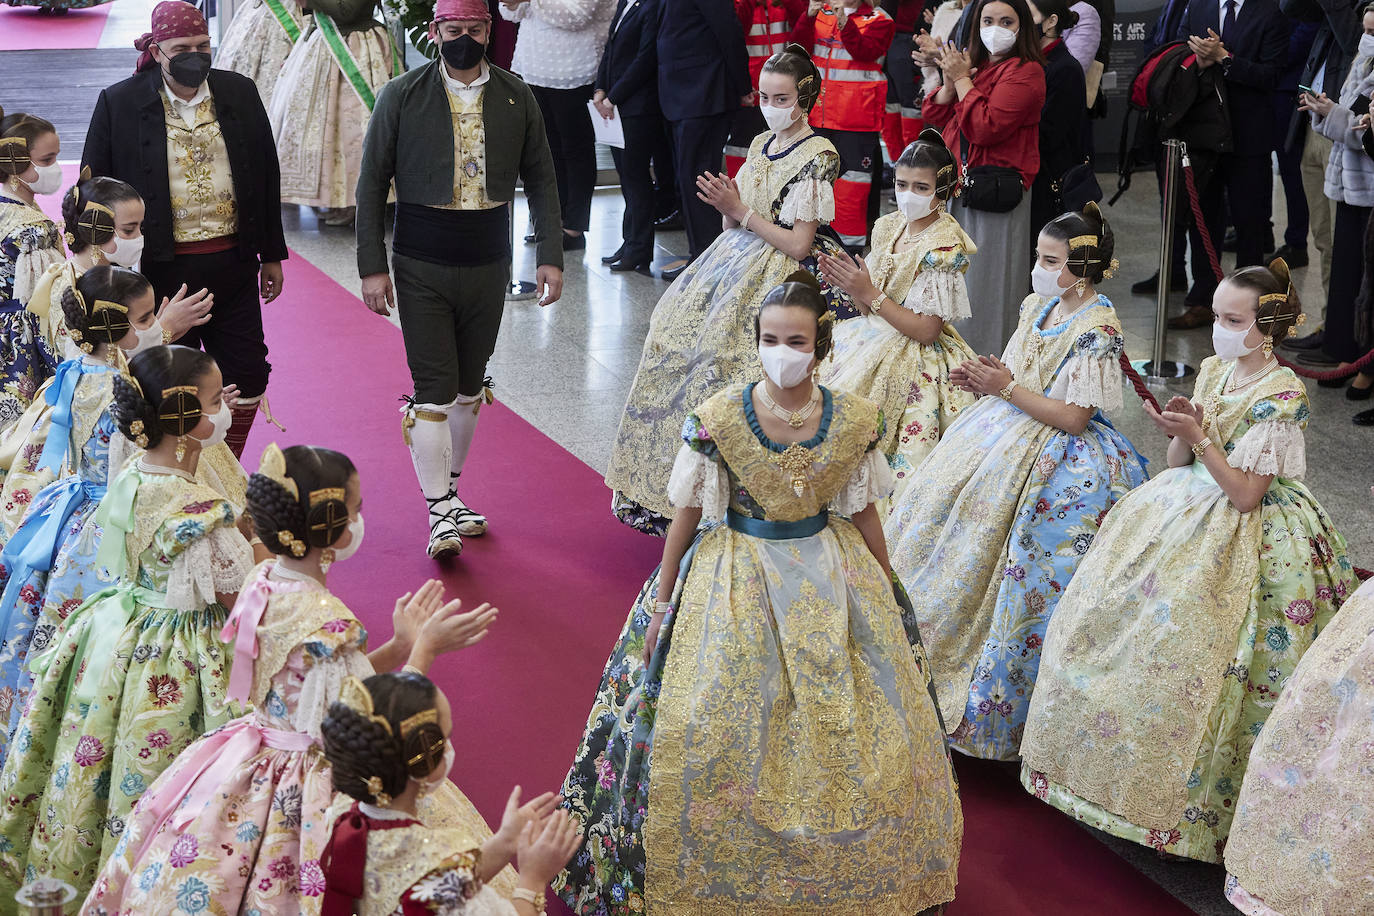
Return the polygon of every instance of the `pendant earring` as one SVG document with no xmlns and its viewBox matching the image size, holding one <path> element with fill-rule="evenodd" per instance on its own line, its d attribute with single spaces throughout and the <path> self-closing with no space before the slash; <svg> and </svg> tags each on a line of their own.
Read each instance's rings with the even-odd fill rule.
<svg viewBox="0 0 1374 916">
<path fill-rule="evenodd" d="M 1263 340 L 1261 347 L 1263 354 L 1267 360 L 1272 354 L 1274 347 L 1274 343 L 1272 335 L 1266 334 Z"/>
<path fill-rule="evenodd" d="M 184 458 L 187 449 L 186 440 L 187 436 L 182 436 L 178 437 L 175 453 L 175 458 L 179 464 Z"/>
<path fill-rule="evenodd" d="M 322 550 L 320 560 L 320 567 L 322 574 L 326 574 L 334 562 L 336 555 L 333 547 L 327 547 Z"/>
</svg>

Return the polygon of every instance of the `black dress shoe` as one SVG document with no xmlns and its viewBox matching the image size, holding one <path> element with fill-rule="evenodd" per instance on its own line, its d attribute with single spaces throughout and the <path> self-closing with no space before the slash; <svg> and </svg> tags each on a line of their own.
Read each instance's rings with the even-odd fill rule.
<svg viewBox="0 0 1374 916">
<path fill-rule="evenodd" d="M 1284 341 L 1279 345 L 1283 349 L 1298 352 L 1318 350 L 1324 343 L 1324 332 L 1320 330 L 1302 337 Z"/>
<path fill-rule="evenodd" d="M 1352 417 L 1352 421 L 1355 425 L 1365 427 L 1374 427 L 1374 408 L 1357 413 Z"/>
<path fill-rule="evenodd" d="M 1324 388 L 1336 389 L 1343 388 L 1350 382 L 1350 377 L 1338 379 L 1322 379 L 1317 381 L 1318 386 Z"/>
<path fill-rule="evenodd" d="M 680 210 L 675 210 L 672 212 L 654 221 L 655 228 L 661 230 L 678 230 L 683 228 Z"/>
<path fill-rule="evenodd" d="M 579 234 L 570 234 L 565 232 L 563 235 L 562 247 L 564 251 L 586 249 L 586 238 L 585 233 Z"/>
<path fill-rule="evenodd" d="M 1301 364 L 1318 368 L 1330 368 L 1336 366 L 1339 362 L 1334 358 L 1329 356 L 1320 349 L 1316 349 L 1303 352 L 1298 355 L 1297 361 Z"/>
<path fill-rule="evenodd" d="M 609 269 L 613 272 L 628 272 L 633 271 L 647 277 L 653 277 L 650 261 L 646 259 L 641 261 L 631 261 L 624 259 L 620 259 L 610 264 Z"/>
<path fill-rule="evenodd" d="M 1265 256 L 1265 264 L 1271 263 L 1275 258 L 1282 258 L 1291 269 L 1301 268 L 1309 265 L 1309 256 L 1307 248 L 1295 249 L 1285 243 L 1271 254 Z"/>
<path fill-rule="evenodd" d="M 1155 295 L 1158 290 L 1158 272 L 1148 278 L 1132 285 L 1131 292 L 1137 295 Z M 1171 277 L 1170 290 L 1174 292 L 1186 292 L 1188 288 L 1186 275 L 1180 272 L 1175 274 Z"/>
<path fill-rule="evenodd" d="M 660 277 L 665 280 L 671 282 L 676 280 L 685 270 L 689 262 L 683 261 L 679 266 L 662 270 L 660 273 Z"/>
<path fill-rule="evenodd" d="M 529 234 L 525 235 L 523 239 L 526 244 L 533 244 L 537 241 L 537 237 L 534 232 Z"/>
<path fill-rule="evenodd" d="M 1345 390 L 1345 397 L 1351 401 L 1364 401 L 1369 399 L 1374 393 L 1374 384 L 1361 388 L 1352 384 Z"/>
<path fill-rule="evenodd" d="M 608 265 L 617 261 L 621 258 L 624 248 L 623 244 L 621 247 L 617 248 L 615 252 L 607 256 L 602 256 L 600 260 L 602 264 Z"/>
</svg>

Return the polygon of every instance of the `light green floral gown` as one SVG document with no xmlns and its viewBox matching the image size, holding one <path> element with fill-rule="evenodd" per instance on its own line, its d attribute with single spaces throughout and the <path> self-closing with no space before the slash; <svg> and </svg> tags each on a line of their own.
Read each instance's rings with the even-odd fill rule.
<svg viewBox="0 0 1374 916">
<path fill-rule="evenodd" d="M 114 850 L 133 804 L 176 755 L 207 730 L 225 723 L 229 659 L 219 637 L 228 613 L 214 595 L 237 592 L 252 567 L 251 548 L 234 526 L 234 508 L 219 492 L 194 479 L 149 468 L 141 461 L 132 463 L 112 484 L 95 517 L 104 531 L 97 562 L 119 572 L 119 584 L 94 595 L 68 617 L 49 649 L 31 661 L 37 677 L 0 776 L 0 900 L 10 900 L 24 882 L 46 873 L 72 884 L 83 900 L 102 861 Z"/>
</svg>

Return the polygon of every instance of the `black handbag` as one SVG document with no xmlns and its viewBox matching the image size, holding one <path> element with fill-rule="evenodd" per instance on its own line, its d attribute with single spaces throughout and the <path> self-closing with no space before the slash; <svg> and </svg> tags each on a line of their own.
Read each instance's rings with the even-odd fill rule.
<svg viewBox="0 0 1374 916">
<path fill-rule="evenodd" d="M 967 164 L 970 158 L 970 146 L 965 138 L 960 139 L 965 153 L 960 198 L 970 208 L 986 212 L 1003 213 L 1013 211 L 1020 203 L 1025 191 L 1020 170 L 1002 166 L 982 165 L 970 168 Z"/>
<path fill-rule="evenodd" d="M 1091 164 L 1086 161 L 1070 168 L 1058 179 L 1051 183 L 1051 189 L 1059 201 L 1061 212 L 1079 212 L 1090 202 L 1100 203 L 1104 196 Z"/>
</svg>

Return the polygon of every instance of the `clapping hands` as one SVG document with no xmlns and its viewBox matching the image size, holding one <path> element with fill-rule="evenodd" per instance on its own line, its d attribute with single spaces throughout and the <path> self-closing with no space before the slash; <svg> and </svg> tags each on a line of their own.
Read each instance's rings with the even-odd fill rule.
<svg viewBox="0 0 1374 916">
<path fill-rule="evenodd" d="M 1013 381 L 1013 374 L 998 358 L 991 356 L 980 356 L 975 360 L 968 360 L 951 370 L 950 377 L 952 383 L 963 390 L 985 395 L 997 395 Z"/>
<path fill-rule="evenodd" d="M 456 599 L 445 603 L 442 582 L 431 578 L 414 593 L 408 593 L 397 600 L 393 614 L 394 639 L 409 651 L 408 665 L 426 673 L 437 656 L 472 646 L 484 639 L 500 610 L 484 603 L 468 613 L 459 613 L 463 601 Z"/>
<path fill-rule="evenodd" d="M 1166 403 L 1162 412 L 1155 409 L 1153 405 L 1147 402 L 1144 406 L 1145 412 L 1160 430 L 1172 437 L 1180 438 L 1192 446 L 1205 437 L 1201 427 L 1203 419 L 1203 411 L 1201 406 L 1182 396 L 1175 396 Z"/>
<path fill-rule="evenodd" d="M 714 208 L 723 215 L 737 221 L 743 209 L 743 205 L 736 182 L 725 175 L 712 173 L 708 171 L 697 177 L 698 198 Z"/>
</svg>

